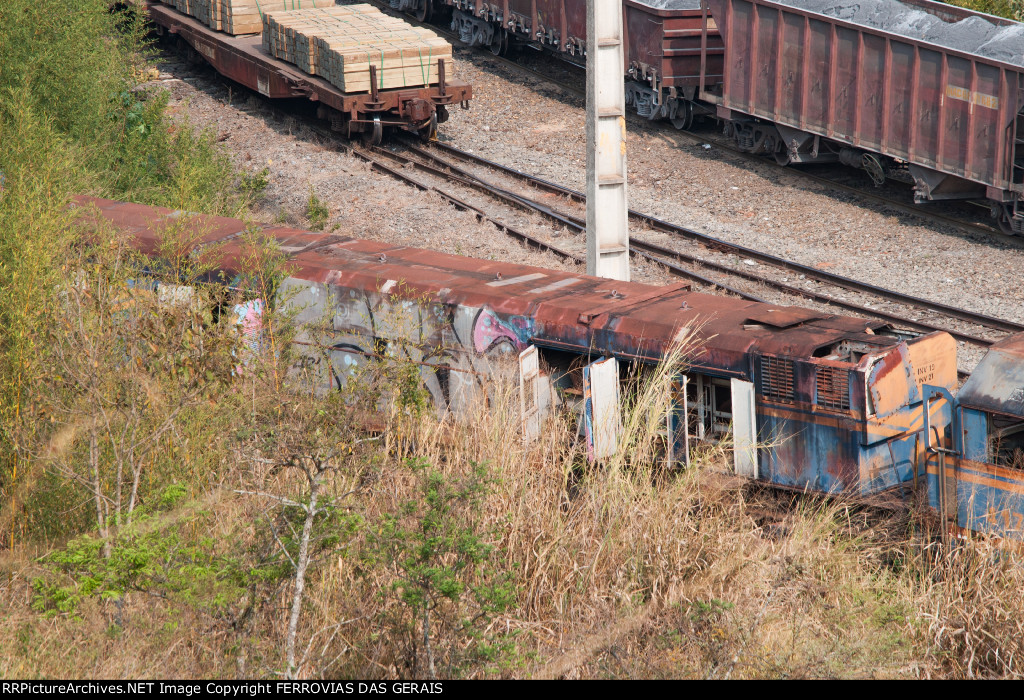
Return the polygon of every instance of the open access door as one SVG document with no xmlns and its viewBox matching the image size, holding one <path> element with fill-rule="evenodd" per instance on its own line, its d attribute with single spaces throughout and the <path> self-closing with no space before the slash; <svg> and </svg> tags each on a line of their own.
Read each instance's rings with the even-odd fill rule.
<svg viewBox="0 0 1024 700">
<path fill-rule="evenodd" d="M 924 469 L 930 506 L 937 514 L 942 524 L 942 541 L 948 540 L 950 529 L 956 526 L 959 512 L 957 474 L 962 454 L 962 444 L 958 437 L 962 432 L 955 399 L 945 387 L 923 384 L 922 389 L 922 406 L 925 460 Z"/>
<path fill-rule="evenodd" d="M 541 381 L 538 349 L 534 346 L 530 346 L 519 354 L 519 375 L 521 418 L 524 443 L 531 443 L 540 437 L 542 418 L 540 403 L 540 381 Z"/>
<path fill-rule="evenodd" d="M 615 455 L 618 447 L 618 439 L 621 429 L 621 419 L 619 401 L 619 377 L 617 360 L 613 357 L 601 359 L 584 367 L 583 373 L 584 393 L 584 428 L 590 462 Z"/>
<path fill-rule="evenodd" d="M 669 467 L 681 464 L 688 467 L 690 463 L 689 450 L 690 436 L 689 431 L 690 423 L 688 399 L 688 389 L 689 379 L 686 375 L 668 376 L 671 404 L 666 416 L 666 461 Z"/>
<path fill-rule="evenodd" d="M 731 383 L 733 449 L 735 474 L 755 479 L 759 476 L 756 442 L 757 437 L 754 383 L 732 378 Z"/>
</svg>

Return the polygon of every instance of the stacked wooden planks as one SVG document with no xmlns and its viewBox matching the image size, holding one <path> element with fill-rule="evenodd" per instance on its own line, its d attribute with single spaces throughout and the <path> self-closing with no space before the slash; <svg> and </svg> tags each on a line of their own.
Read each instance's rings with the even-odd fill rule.
<svg viewBox="0 0 1024 700">
<path fill-rule="evenodd" d="M 194 17 L 199 21 L 215 30 L 235 35 L 260 33 L 263 29 L 263 17 L 269 11 L 298 10 L 334 7 L 334 0 L 160 0 L 165 4 L 175 7 L 179 11 Z"/>
<path fill-rule="evenodd" d="M 413 27 L 400 19 L 386 15 L 370 5 L 359 4 L 304 11 L 269 12 L 264 17 L 263 46 L 268 53 L 297 66 L 308 73 L 322 77 L 346 92 L 362 92 L 370 89 L 370 65 L 376 66 L 376 87 L 383 89 L 428 85 L 438 83 L 439 60 L 445 60 L 447 75 L 451 76 L 452 52 L 450 44 L 428 29 Z"/>
</svg>

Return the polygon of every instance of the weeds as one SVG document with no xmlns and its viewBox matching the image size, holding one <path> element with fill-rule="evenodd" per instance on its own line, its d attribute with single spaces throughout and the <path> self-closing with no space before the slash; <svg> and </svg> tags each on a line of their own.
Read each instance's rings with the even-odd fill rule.
<svg viewBox="0 0 1024 700">
<path fill-rule="evenodd" d="M 311 185 L 309 195 L 307 202 L 306 215 L 310 228 L 318 231 L 323 229 L 330 217 L 330 212 L 326 204 L 316 194 Z"/>
<path fill-rule="evenodd" d="M 472 463 L 470 472 L 453 482 L 420 458 L 405 461 L 415 480 L 415 497 L 399 504 L 395 512 L 385 513 L 367 535 L 368 539 L 364 559 L 370 572 L 381 566 L 394 579 L 384 591 L 394 596 L 401 606 L 381 621 L 393 631 L 388 643 L 406 648 L 407 659 L 404 665 L 413 677 L 438 678 L 438 666 L 444 667 L 446 676 L 457 676 L 481 661 L 494 662 L 509 649 L 509 642 L 488 631 L 493 618 L 511 608 L 518 593 L 511 571 L 501 571 L 501 556 L 489 542 L 497 533 L 480 532 L 480 511 L 491 481 L 486 466 Z"/>
<path fill-rule="evenodd" d="M 112 12 L 106 0 L 36 2 L 11 0 L 0 5 L 0 145 L 0 289 L 0 439 L 0 538 L 6 545 L 56 536 L 66 527 L 73 533 L 84 519 L 74 491 L 89 480 L 101 506 L 97 517 L 119 497 L 107 501 L 110 492 L 124 497 L 112 515 L 120 518 L 133 499 L 87 465 L 105 459 L 104 450 L 116 450 L 118 463 L 129 473 L 165 446 L 150 441 L 144 451 L 131 427 L 116 446 L 97 437 L 91 458 L 76 438 L 94 431 L 96 411 L 107 412 L 98 419 L 111 430 L 133 425 L 140 429 L 149 419 L 123 421 L 125 405 L 98 403 L 100 395 L 128 397 L 129 413 L 155 417 L 163 393 L 178 399 L 175 387 L 157 388 L 143 363 L 163 339 L 149 335 L 132 336 L 118 319 L 139 309 L 137 293 L 127 287 L 129 266 L 123 250 L 104 232 L 83 233 L 67 203 L 74 194 L 94 194 L 210 213 L 238 213 L 243 203 L 233 186 L 234 172 L 211 136 L 168 121 L 165 93 L 139 88 L 146 50 L 144 19 L 130 10 Z M 178 330 L 185 331 L 176 359 L 159 367 L 179 379 L 198 370 L 196 349 L 209 339 L 192 332 L 209 319 L 181 320 Z M 169 256 L 185 274 L 198 271 L 186 253 Z M 87 403 L 86 418 L 68 422 L 69 407 Z M 51 518 L 51 510 L 71 513 L 67 518 Z M 98 285 L 107 296 L 97 297 L 89 284 Z M 89 349 L 76 345 L 89 338 Z"/>
<path fill-rule="evenodd" d="M 240 189 L 248 201 L 257 201 L 263 197 L 263 194 L 270 181 L 269 177 L 270 173 L 269 168 L 264 168 L 254 173 L 243 172 L 240 177 Z"/>
</svg>

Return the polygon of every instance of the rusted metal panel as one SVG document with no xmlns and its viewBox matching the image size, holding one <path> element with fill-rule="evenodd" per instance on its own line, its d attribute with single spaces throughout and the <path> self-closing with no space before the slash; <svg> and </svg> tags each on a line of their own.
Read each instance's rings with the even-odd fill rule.
<svg viewBox="0 0 1024 700">
<path fill-rule="evenodd" d="M 638 79 L 644 79 L 653 74 L 657 87 L 695 87 L 700 83 L 701 55 L 702 13 L 697 2 L 690 8 L 661 9 L 644 4 L 641 0 L 625 0 L 623 22 L 628 39 L 627 52 L 627 68 L 633 71 Z M 706 51 L 706 82 L 716 83 L 721 79 L 724 44 L 712 18 L 709 27 Z"/>
<path fill-rule="evenodd" d="M 537 0 L 536 7 L 538 25 L 534 28 L 533 39 L 560 51 L 564 51 L 567 41 L 577 40 L 586 43 L 586 8 L 583 2 L 567 2 L 563 0 Z"/>
<path fill-rule="evenodd" d="M 726 108 L 812 133 L 1001 190 L 1024 191 L 1024 184 L 1011 182 L 1013 126 L 1024 103 L 1017 86 L 1024 69 L 1014 65 L 920 41 L 767 0 L 707 0 L 726 42 L 722 104 Z M 935 3 L 913 3 L 934 14 L 951 15 Z"/>
<path fill-rule="evenodd" d="M 927 490 L 929 507 L 943 522 L 945 526 L 954 530 L 977 532 L 1015 540 L 1024 540 L 1024 471 L 995 462 L 994 449 L 998 441 L 993 418 L 1005 419 L 1006 413 L 988 411 L 963 405 L 964 391 L 954 400 L 949 390 L 929 385 L 923 388 L 931 407 L 926 425 L 929 453 L 922 470 Z M 1019 366 L 1024 359 L 1019 338 L 1011 338 L 1007 344 L 1013 364 Z"/>
<path fill-rule="evenodd" d="M 888 416 L 910 402 L 920 399 L 920 393 L 913 379 L 913 372 L 906 344 L 901 344 L 896 350 L 882 355 L 872 364 L 868 379 L 868 387 L 874 414 L 880 417 Z"/>
<path fill-rule="evenodd" d="M 280 239 L 296 270 L 293 276 L 313 282 L 379 290 L 390 284 L 389 293 L 412 299 L 428 295 L 448 304 L 490 308 L 503 317 L 531 318 L 537 342 L 621 356 L 656 359 L 690 328 L 702 339 L 706 358 L 712 358 L 724 370 L 749 377 L 752 351 L 808 358 L 819 348 L 853 337 L 882 350 L 899 344 L 895 338 L 867 333 L 876 323 L 845 317 L 824 317 L 814 312 L 795 311 L 691 291 L 616 281 L 496 261 L 483 261 L 413 248 L 278 227 L 266 227 L 263 234 Z M 134 232 L 150 253 L 162 227 L 181 216 L 169 210 L 84 198 L 79 202 L 99 206 L 104 217 Z M 235 220 L 204 216 L 191 218 L 187 225 L 204 235 L 194 238 L 198 246 L 218 241 L 225 266 L 233 269 L 232 261 L 245 255 L 240 239 L 245 225 Z M 749 323 L 750 319 L 770 313 L 781 314 L 787 328 Z"/>
<path fill-rule="evenodd" d="M 757 408 L 758 442 L 764 447 L 760 450 L 759 477 L 771 483 L 798 489 L 808 489 L 820 493 L 871 492 L 860 481 L 862 454 L 860 431 L 863 422 L 851 416 L 830 416 L 816 415 L 811 406 L 805 404 L 782 408 L 759 403 Z"/>
<path fill-rule="evenodd" d="M 949 504 L 954 511 L 956 527 L 1016 540 L 1024 540 L 1024 474 L 1019 470 L 1001 468 L 994 465 L 966 460 L 957 460 L 955 469 L 950 465 L 946 466 L 951 473 L 947 478 L 953 485 L 952 493 L 947 493 Z M 936 460 L 931 460 L 928 465 L 929 495 L 937 493 L 940 475 Z M 937 509 L 939 504 L 934 498 L 930 504 Z"/>
<path fill-rule="evenodd" d="M 758 305 L 752 309 L 748 315 L 749 320 L 754 323 L 761 323 L 776 328 L 787 328 L 814 320 L 825 319 L 829 315 L 811 310 L 794 307 L 777 307 L 769 305 Z"/>
<path fill-rule="evenodd" d="M 959 392 L 958 399 L 961 405 L 985 411 L 1024 418 L 1024 334 L 1018 334 L 1007 338 L 993 345 L 966 382 Z"/>
<path fill-rule="evenodd" d="M 911 376 L 920 393 L 925 384 L 947 387 L 957 386 L 956 342 L 950 335 L 943 333 L 918 338 L 908 344 L 908 358 L 911 370 Z"/>
</svg>

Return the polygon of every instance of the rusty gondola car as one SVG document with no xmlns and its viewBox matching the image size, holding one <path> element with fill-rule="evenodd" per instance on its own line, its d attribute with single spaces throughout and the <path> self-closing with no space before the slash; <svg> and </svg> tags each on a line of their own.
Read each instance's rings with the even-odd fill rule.
<svg viewBox="0 0 1024 700">
<path fill-rule="evenodd" d="M 663 429 L 673 461 L 686 461 L 693 443 L 724 439 L 732 445 L 735 473 L 770 484 L 815 492 L 870 496 L 910 484 L 925 461 L 922 406 L 924 382 L 952 391 L 957 383 L 955 342 L 945 332 L 912 337 L 873 321 L 697 293 L 685 285 L 660 287 L 446 254 L 282 227 L 267 227 L 263 232 L 276 240 L 295 268 L 281 295 L 313 329 L 298 338 L 324 390 L 344 384 L 353 367 L 399 355 L 419 365 L 422 381 L 441 411 L 460 412 L 481 395 L 494 358 L 520 359 L 525 433 L 539 431 L 545 409 L 560 401 L 578 408 L 586 422 L 586 441 L 595 459 L 615 451 L 619 366 L 641 369 L 656 364 L 681 337 L 695 336 L 697 344 L 687 371 L 676 378 L 674 405 Z M 154 256 L 163 227 L 182 224 L 181 212 L 83 197 L 77 204 L 126 231 L 139 251 Z M 196 227 L 201 244 L 217 252 L 220 270 L 210 280 L 230 279 L 242 254 L 241 220 L 195 216 L 186 225 Z"/>
<path fill-rule="evenodd" d="M 371 90 L 364 92 L 344 92 L 324 79 L 304 73 L 297 67 L 270 56 L 263 48 L 260 34 L 233 36 L 213 29 L 170 7 L 154 2 L 145 2 L 145 11 L 158 30 L 178 37 L 223 76 L 272 99 L 305 98 L 318 104 L 318 117 L 329 121 L 332 129 L 350 136 L 360 135 L 373 143 L 379 143 L 385 130 L 398 129 L 419 134 L 425 138 L 435 136 L 437 125 L 448 120 L 448 109 L 455 104 L 467 109 L 472 96 L 472 85 L 445 75 L 445 61 L 440 61 L 437 85 L 380 90 L 375 80 L 370 80 Z"/>
<path fill-rule="evenodd" d="M 908 12 L 922 12 L 950 26 L 962 49 L 910 36 L 917 30 L 890 31 L 836 16 L 862 3 L 840 1 L 812 10 L 816 3 L 800 0 L 623 0 L 627 102 L 643 117 L 670 120 L 679 128 L 688 128 L 697 116 L 718 118 L 739 149 L 774 157 L 782 164 L 838 162 L 864 170 L 877 185 L 896 179 L 913 185 L 916 202 L 952 199 L 987 201 L 1005 234 L 1024 234 L 1024 67 L 1020 58 L 1002 60 L 996 54 L 980 55 L 969 46 L 973 30 L 982 23 L 1014 30 L 1024 44 L 1024 28 L 1019 23 L 930 0 L 899 0 Z M 584 0 L 390 0 L 390 6 L 424 18 L 441 9 L 452 11 L 452 27 L 468 45 L 488 46 L 499 54 L 512 43 L 529 44 L 582 60 L 586 51 L 586 6 Z M 973 29 L 955 24 L 964 21 L 975 22 Z"/>
<path fill-rule="evenodd" d="M 903 0 L 891 4 L 892 22 L 879 22 L 852 2 L 821 5 L 813 0 L 705 0 L 710 10 L 709 35 L 723 39 L 727 49 L 723 71 L 703 78 L 701 98 L 715 107 L 741 149 L 776 156 L 780 163 L 840 162 L 864 169 L 879 185 L 889 177 L 914 183 L 917 202 L 945 199 L 988 200 L 1005 233 L 1024 234 L 1024 59 L 1024 24 L 928 0 Z M 931 41 L 915 37 L 935 33 Z"/>
</svg>

